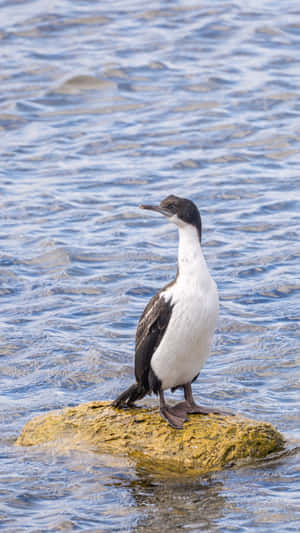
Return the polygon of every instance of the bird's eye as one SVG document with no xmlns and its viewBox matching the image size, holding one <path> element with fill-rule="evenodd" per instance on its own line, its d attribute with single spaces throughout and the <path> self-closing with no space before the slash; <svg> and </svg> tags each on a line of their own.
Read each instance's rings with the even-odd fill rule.
<svg viewBox="0 0 300 533">
<path fill-rule="evenodd" d="M 171 211 L 175 211 L 176 210 L 176 206 L 173 204 L 171 203 L 167 205 L 167 209 Z"/>
</svg>

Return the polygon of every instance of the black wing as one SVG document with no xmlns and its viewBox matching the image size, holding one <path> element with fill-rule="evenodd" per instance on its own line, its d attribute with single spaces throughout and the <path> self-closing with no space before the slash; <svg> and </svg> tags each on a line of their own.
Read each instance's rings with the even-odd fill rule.
<svg viewBox="0 0 300 533">
<path fill-rule="evenodd" d="M 139 321 L 136 334 L 135 365 L 135 373 L 137 382 L 142 384 L 148 392 L 152 389 L 149 379 L 150 364 L 153 353 L 159 344 L 165 332 L 171 316 L 173 305 L 170 303 L 165 301 L 161 294 L 163 290 L 154 295 L 147 305 Z"/>
</svg>

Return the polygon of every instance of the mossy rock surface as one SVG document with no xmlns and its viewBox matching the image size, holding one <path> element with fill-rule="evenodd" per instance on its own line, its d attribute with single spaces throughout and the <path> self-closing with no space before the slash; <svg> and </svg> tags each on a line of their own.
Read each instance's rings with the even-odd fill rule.
<svg viewBox="0 0 300 533">
<path fill-rule="evenodd" d="M 250 420 L 239 416 L 201 415 L 190 415 L 182 430 L 174 430 L 160 417 L 158 408 L 139 408 L 124 410 L 119 410 L 112 407 L 109 402 L 90 402 L 90 403 L 49 413 L 30 420 L 24 427 L 16 442 L 19 446 L 32 446 L 59 440 L 64 449 L 69 448 L 88 447 L 99 452 L 126 455 L 145 467 L 157 471 L 202 474 L 221 469 L 231 464 L 235 464 L 242 460 L 262 458 L 282 448 L 284 442 L 280 433 L 269 423 Z"/>
</svg>

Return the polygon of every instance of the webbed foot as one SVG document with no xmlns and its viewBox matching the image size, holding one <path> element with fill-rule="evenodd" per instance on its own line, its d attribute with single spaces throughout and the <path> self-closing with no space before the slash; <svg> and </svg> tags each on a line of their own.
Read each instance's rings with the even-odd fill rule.
<svg viewBox="0 0 300 533">
<path fill-rule="evenodd" d="M 183 427 L 184 422 L 188 420 L 188 419 L 186 411 L 178 410 L 177 411 L 176 406 L 172 407 L 169 406 L 165 404 L 165 405 L 160 407 L 160 413 L 163 418 L 169 423 L 169 425 L 175 429 L 182 429 Z"/>
<path fill-rule="evenodd" d="M 198 405 L 194 402 L 190 402 L 187 400 L 184 401 L 179 403 L 174 406 L 178 412 L 184 412 L 184 411 L 188 414 L 201 414 L 205 415 L 212 414 L 222 415 L 223 416 L 231 415 L 234 414 L 227 411 L 228 412 L 215 408 L 211 407 L 213 408 Z"/>
</svg>

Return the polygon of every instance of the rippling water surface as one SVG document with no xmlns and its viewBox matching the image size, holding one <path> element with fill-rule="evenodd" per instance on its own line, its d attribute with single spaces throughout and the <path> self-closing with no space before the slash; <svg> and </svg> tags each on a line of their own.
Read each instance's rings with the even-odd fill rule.
<svg viewBox="0 0 300 533">
<path fill-rule="evenodd" d="M 153 1 L 151 5 L 141 1 L 1 0 L 0 57 L 1 94 L 0 257 L 0 381 L 1 432 L 0 445 L 0 520 L 6 532 L 75 531 L 137 531 L 271 532 L 299 531 L 299 417 L 299 356 L 297 352 L 297 283 L 299 279 L 299 208 L 296 203 L 300 169 L 300 9 L 298 1 Z M 169 193 L 190 197 L 198 204 L 204 220 L 204 252 L 220 291 L 221 315 L 213 352 L 194 388 L 200 399 L 276 425 L 287 439 L 286 453 L 254 465 L 194 480 L 162 480 L 122 460 L 89 452 L 49 453 L 42 449 L 14 448 L 14 441 L 26 421 L 39 413 L 92 400 L 111 399 L 132 381 L 134 337 L 138 317 L 151 294 L 174 276 L 176 269 L 177 237 L 175 229 L 157 216 L 150 216 L 137 209 L 140 202 L 158 202 Z"/>
</svg>

